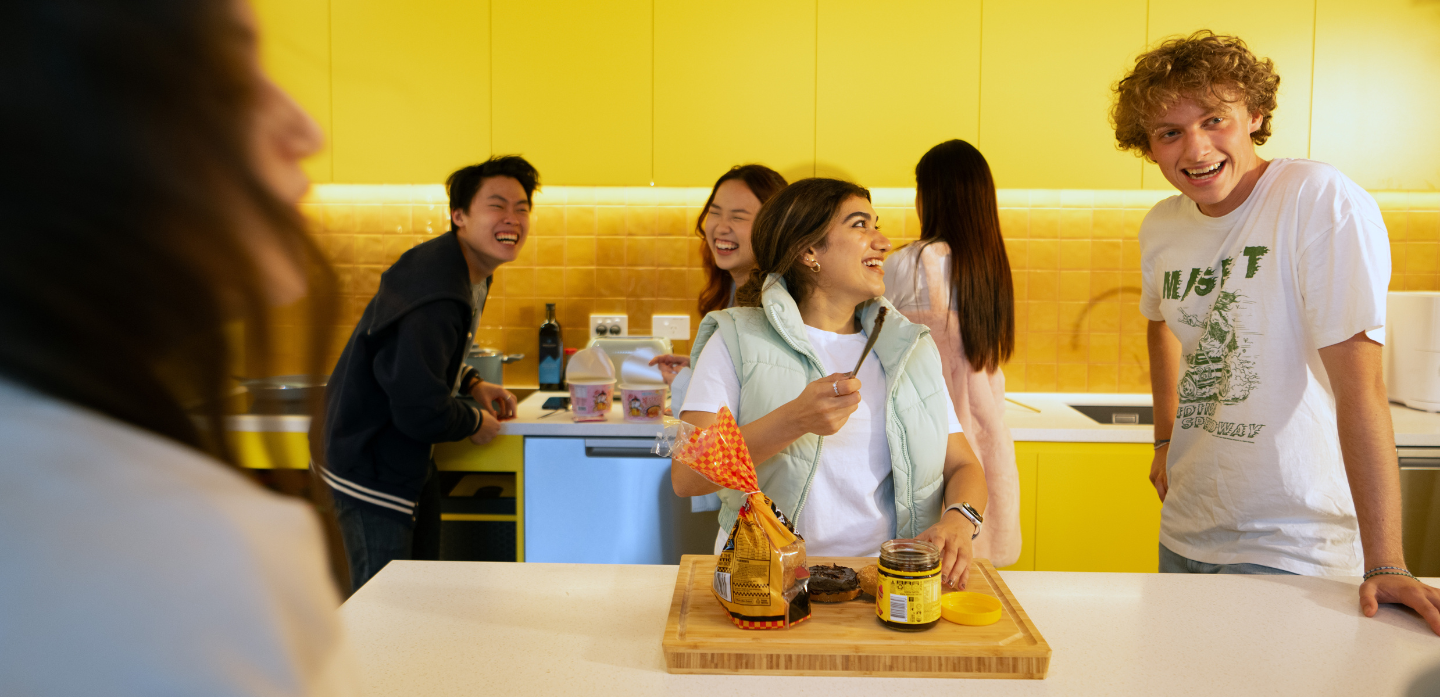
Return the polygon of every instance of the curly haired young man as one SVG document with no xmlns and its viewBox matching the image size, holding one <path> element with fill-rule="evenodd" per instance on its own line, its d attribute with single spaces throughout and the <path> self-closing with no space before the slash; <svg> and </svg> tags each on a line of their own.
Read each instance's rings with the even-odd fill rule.
<svg viewBox="0 0 1440 697">
<path fill-rule="evenodd" d="M 1111 116 L 1119 146 L 1152 160 L 1181 194 L 1159 202 L 1146 217 L 1140 232 L 1143 280 L 1141 311 L 1149 319 L 1148 338 L 1155 412 L 1156 451 L 1150 478 L 1164 503 L 1159 548 L 1161 572 L 1367 575 L 1359 593 L 1363 612 L 1373 617 L 1378 602 L 1402 602 L 1416 609 L 1440 635 L 1440 592 L 1417 581 L 1406 571 L 1401 545 L 1398 467 L 1381 365 L 1386 296 L 1391 269 L 1386 230 L 1374 199 L 1332 166 L 1304 159 L 1262 160 L 1255 149 L 1270 136 L 1280 78 L 1270 60 L 1255 57 L 1240 38 L 1201 31 L 1141 54 L 1130 74 L 1116 84 Z"/>
</svg>

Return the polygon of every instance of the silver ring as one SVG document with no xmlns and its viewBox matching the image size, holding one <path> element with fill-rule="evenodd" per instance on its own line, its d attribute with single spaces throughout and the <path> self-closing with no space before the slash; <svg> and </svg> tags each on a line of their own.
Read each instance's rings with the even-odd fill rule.
<svg viewBox="0 0 1440 697">
<path fill-rule="evenodd" d="M 836 397 L 841 396 L 838 391 L 838 381 L 832 382 L 832 389 Z"/>
</svg>

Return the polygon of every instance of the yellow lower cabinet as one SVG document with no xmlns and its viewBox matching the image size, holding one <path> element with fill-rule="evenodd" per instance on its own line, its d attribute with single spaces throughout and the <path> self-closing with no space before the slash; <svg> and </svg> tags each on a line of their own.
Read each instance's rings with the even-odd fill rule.
<svg viewBox="0 0 1440 697">
<path fill-rule="evenodd" d="M 1158 567 L 1158 538 L 1161 504 L 1147 476 L 1154 451 L 1149 444 L 1040 443 L 1017 444 L 1017 453 L 1033 454 L 1036 464 L 1033 534 L 1026 538 L 1027 553 L 1033 553 L 1035 571 L 1156 572 Z"/>
<path fill-rule="evenodd" d="M 516 561 L 524 561 L 524 437 L 517 435 L 500 435 L 484 446 L 477 446 L 466 440 L 436 445 L 432 454 L 440 473 L 468 473 L 463 477 L 442 475 L 442 482 L 455 481 L 454 490 L 442 492 L 448 497 L 442 505 L 441 521 L 453 525 L 447 535 L 464 534 L 463 527 L 497 528 L 496 524 L 514 523 Z M 468 491 L 473 492 L 477 485 L 501 485 L 503 498 L 513 498 L 514 513 L 500 512 L 466 505 L 465 499 L 453 496 L 467 497 L 467 479 L 477 480 L 468 484 Z M 466 549 L 454 550 L 460 559 L 465 559 Z M 442 537 L 442 548 L 449 544 Z M 496 531 L 490 530 L 484 535 L 494 535 Z"/>
<path fill-rule="evenodd" d="M 309 466 L 308 434 L 304 432 L 286 432 L 232 431 L 229 435 L 239 464 L 245 468 L 259 470 L 306 470 Z"/>
</svg>

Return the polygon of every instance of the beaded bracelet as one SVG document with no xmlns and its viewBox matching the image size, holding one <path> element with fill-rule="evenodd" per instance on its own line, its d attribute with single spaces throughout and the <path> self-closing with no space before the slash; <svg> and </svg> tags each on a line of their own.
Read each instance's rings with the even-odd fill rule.
<svg viewBox="0 0 1440 697">
<path fill-rule="evenodd" d="M 1362 580 L 1368 580 L 1373 577 L 1381 575 L 1397 575 L 1409 577 L 1415 580 L 1415 577 L 1407 570 L 1394 567 L 1380 567 L 1367 571 Z M 1397 569 L 1392 571 L 1382 569 Z"/>
</svg>

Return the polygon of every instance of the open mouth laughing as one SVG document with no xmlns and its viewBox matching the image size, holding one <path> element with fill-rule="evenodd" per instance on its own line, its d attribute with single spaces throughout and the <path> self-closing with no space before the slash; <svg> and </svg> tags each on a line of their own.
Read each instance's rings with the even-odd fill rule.
<svg viewBox="0 0 1440 697">
<path fill-rule="evenodd" d="M 1185 168 L 1181 170 L 1187 178 L 1194 182 L 1203 182 L 1216 178 L 1224 169 L 1229 160 L 1223 160 L 1216 163 L 1199 167 Z"/>
<path fill-rule="evenodd" d="M 505 245 L 513 246 L 518 244 L 520 237 L 520 233 L 513 231 L 499 231 L 494 234 L 495 241 Z"/>
<path fill-rule="evenodd" d="M 721 239 L 716 239 L 713 246 L 717 253 L 723 255 L 727 255 L 736 251 L 739 249 L 739 245 L 736 241 Z"/>
<path fill-rule="evenodd" d="M 862 265 L 868 269 L 878 271 L 883 274 L 883 257 L 877 256 L 873 257 L 869 257 L 862 260 Z"/>
</svg>

